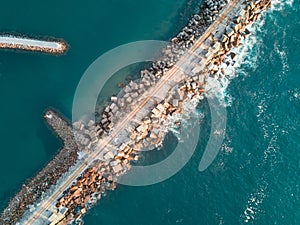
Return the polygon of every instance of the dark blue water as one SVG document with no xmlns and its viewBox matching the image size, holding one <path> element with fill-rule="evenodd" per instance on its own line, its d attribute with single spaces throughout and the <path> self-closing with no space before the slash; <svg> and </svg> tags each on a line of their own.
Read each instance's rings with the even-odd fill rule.
<svg viewBox="0 0 300 225">
<path fill-rule="evenodd" d="M 299 62 L 300 42 L 300 4 L 296 1 L 291 5 L 286 3 L 267 14 L 264 19 L 264 23 L 256 33 L 256 40 L 243 64 L 227 90 L 227 95 L 231 102 L 227 110 L 227 125 L 226 136 L 220 152 L 213 164 L 203 172 L 198 172 L 198 165 L 205 148 L 210 130 L 209 115 L 205 104 L 201 109 L 205 115 L 201 125 L 201 131 L 197 150 L 187 165 L 173 177 L 161 183 L 145 187 L 118 186 L 117 190 L 108 194 L 84 219 L 86 224 L 138 225 L 179 224 L 299 224 L 300 218 L 300 165 L 299 161 L 300 135 L 300 66 Z M 40 167 L 46 163 L 59 147 L 59 142 L 44 125 L 41 115 L 46 107 L 53 106 L 70 116 L 73 95 L 78 81 L 89 64 L 103 52 L 126 42 L 145 39 L 166 39 L 178 31 L 180 24 L 176 22 L 186 19 L 183 8 L 187 1 L 182 0 L 178 2 L 164 0 L 144 1 L 95 1 L 91 3 L 60 3 L 46 2 L 41 5 L 34 1 L 18 4 L 6 2 L 0 13 L 3 28 L 29 33 L 50 34 L 54 36 L 67 38 L 72 47 L 66 56 L 54 57 L 37 54 L 23 54 L 12 52 L 0 52 L 0 96 L 2 105 L 0 121 L 1 153 L 0 164 L 1 174 L 0 199 L 2 208 L 22 182 L 35 173 Z M 32 6 L 29 10 L 24 10 L 27 4 Z"/>
</svg>

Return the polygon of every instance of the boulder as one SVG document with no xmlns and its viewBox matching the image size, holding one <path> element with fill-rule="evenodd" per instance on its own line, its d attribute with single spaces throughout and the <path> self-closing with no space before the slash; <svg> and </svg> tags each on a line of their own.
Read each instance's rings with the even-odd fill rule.
<svg viewBox="0 0 300 225">
<path fill-rule="evenodd" d="M 172 101 L 172 105 L 176 107 L 178 107 L 179 100 L 177 99 L 173 99 Z"/>
<path fill-rule="evenodd" d="M 156 108 L 161 112 L 164 112 L 164 108 L 165 109 L 163 105 L 162 104 L 159 104 L 159 106 L 158 104 Z"/>
<path fill-rule="evenodd" d="M 125 94 L 126 93 L 130 93 L 132 91 L 130 87 L 128 86 L 127 85 L 124 89 Z"/>
<path fill-rule="evenodd" d="M 132 98 L 130 97 L 129 96 L 126 100 L 127 103 L 131 103 L 132 102 Z"/>
<path fill-rule="evenodd" d="M 115 96 L 112 96 L 111 99 L 111 101 L 116 103 L 118 100 L 119 99 Z"/>
</svg>

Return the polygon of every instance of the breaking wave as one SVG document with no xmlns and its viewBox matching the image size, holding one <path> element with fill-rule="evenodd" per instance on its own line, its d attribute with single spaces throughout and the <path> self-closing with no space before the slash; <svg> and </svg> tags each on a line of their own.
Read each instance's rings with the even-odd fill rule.
<svg viewBox="0 0 300 225">
<path fill-rule="evenodd" d="M 219 98 L 220 102 L 222 102 L 225 107 L 230 107 L 232 103 L 232 97 L 227 89 L 229 85 L 231 80 L 239 76 L 247 76 L 245 69 L 250 68 L 255 71 L 257 67 L 257 63 L 260 51 L 259 48 L 262 43 L 262 36 L 267 35 L 263 28 L 265 24 L 267 12 L 263 12 L 259 20 L 246 28 L 251 32 L 252 35 L 245 39 L 241 41 L 242 45 L 232 49 L 231 52 L 237 54 L 235 60 L 234 64 L 229 66 L 228 70 L 228 74 L 222 80 L 214 79 L 210 79 L 208 86 L 210 90 L 210 93 Z M 275 11 L 282 11 L 293 6 L 294 0 L 281 1 L 279 0 L 273 0 L 271 7 L 270 14 Z M 284 66 L 284 72 L 288 71 L 287 57 L 284 51 L 279 49 L 280 48 L 275 48 L 276 52 L 280 55 L 281 61 Z M 275 19 L 274 25 L 278 26 Z M 225 60 L 231 60 L 228 56 Z"/>
<path fill-rule="evenodd" d="M 209 79 L 208 85 L 208 89 L 210 89 L 210 93 L 207 95 L 213 95 L 217 97 L 224 106 L 230 107 L 232 103 L 232 97 L 227 90 L 231 80 L 239 76 L 247 76 L 245 69 L 250 68 L 256 71 L 258 58 L 260 54 L 259 50 L 262 43 L 262 36 L 267 35 L 263 28 L 265 24 L 266 18 L 266 14 L 268 13 L 272 14 L 272 12 L 277 11 L 282 11 L 293 6 L 294 0 L 289 0 L 285 1 L 279 0 L 273 0 L 271 7 L 270 12 L 263 12 L 259 20 L 246 28 L 253 34 L 246 38 L 241 41 L 242 45 L 232 49 L 231 52 L 235 53 L 236 57 L 233 66 L 231 63 L 228 69 L 227 67 L 228 73 L 225 77 L 220 80 L 218 79 Z M 276 53 L 280 55 L 281 61 L 284 66 L 284 72 L 286 73 L 288 70 L 287 57 L 284 51 L 278 48 L 275 48 Z M 278 26 L 275 19 L 274 25 Z M 224 60 L 232 60 L 228 57 Z M 220 69 L 223 68 L 221 64 Z"/>
<path fill-rule="evenodd" d="M 221 80 L 213 78 L 208 80 L 208 89 L 210 89 L 208 95 L 213 95 L 217 97 L 222 104 L 226 107 L 230 107 L 233 101 L 232 97 L 228 91 L 228 87 L 231 81 L 235 78 L 239 76 L 246 76 L 244 69 L 250 67 L 253 69 L 257 69 L 257 63 L 259 52 L 259 45 L 262 41 L 261 33 L 263 32 L 263 28 L 265 21 L 266 16 L 264 12 L 259 20 L 253 24 L 246 27 L 251 32 L 250 36 L 241 40 L 242 45 L 239 46 L 232 49 L 229 51 L 236 54 L 235 60 L 231 60 L 230 56 L 225 56 L 224 62 L 229 61 L 230 65 L 226 69 L 226 74 Z M 225 63 L 222 63 L 218 72 L 221 73 L 221 69 L 225 67 Z"/>
<path fill-rule="evenodd" d="M 251 193 L 247 201 L 247 204 L 243 213 L 242 217 L 245 223 L 247 223 L 251 221 L 251 220 L 255 220 L 257 214 L 262 212 L 261 205 L 266 197 L 266 195 L 265 193 L 267 188 L 267 184 L 265 182 L 261 182 L 260 186 L 259 186 L 255 192 Z"/>
<path fill-rule="evenodd" d="M 294 2 L 294 0 L 272 0 L 271 11 L 281 11 L 287 7 L 292 7 Z"/>
</svg>

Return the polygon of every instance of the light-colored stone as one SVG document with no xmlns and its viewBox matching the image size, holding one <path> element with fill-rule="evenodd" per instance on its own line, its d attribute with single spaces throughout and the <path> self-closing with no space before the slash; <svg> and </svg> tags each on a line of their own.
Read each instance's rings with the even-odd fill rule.
<svg viewBox="0 0 300 225">
<path fill-rule="evenodd" d="M 156 108 L 161 112 L 165 111 L 164 110 L 164 106 L 162 104 L 158 104 Z"/>
<path fill-rule="evenodd" d="M 131 92 L 131 88 L 128 86 L 127 85 L 124 89 L 124 92 L 127 93 Z"/>
<path fill-rule="evenodd" d="M 118 100 L 119 99 L 115 96 L 112 96 L 111 99 L 111 101 L 116 103 Z"/>
<path fill-rule="evenodd" d="M 114 172 L 114 173 L 118 173 L 122 171 L 123 169 L 123 167 L 119 164 L 116 165 L 112 167 L 112 168 Z"/>
<path fill-rule="evenodd" d="M 156 108 L 155 107 L 152 111 L 152 112 L 155 116 L 159 116 L 160 115 L 160 111 Z"/>
<path fill-rule="evenodd" d="M 173 99 L 172 101 L 172 105 L 176 107 L 178 107 L 179 100 L 177 99 Z"/>
<path fill-rule="evenodd" d="M 106 160 L 110 160 L 114 158 L 114 154 L 110 151 L 108 151 L 104 156 L 105 161 Z"/>
<path fill-rule="evenodd" d="M 126 100 L 127 103 L 131 103 L 132 102 L 132 98 L 130 97 L 129 96 Z"/>
</svg>

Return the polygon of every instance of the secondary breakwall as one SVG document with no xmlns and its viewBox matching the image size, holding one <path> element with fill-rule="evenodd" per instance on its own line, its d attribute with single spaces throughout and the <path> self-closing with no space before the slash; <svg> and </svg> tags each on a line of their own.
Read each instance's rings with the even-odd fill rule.
<svg viewBox="0 0 300 225">
<path fill-rule="evenodd" d="M 66 119 L 59 113 L 52 110 L 48 110 L 44 116 L 45 120 L 48 125 L 53 131 L 57 137 L 61 139 L 63 143 L 63 147 L 53 159 L 34 177 L 25 184 L 23 184 L 21 190 L 10 200 L 8 205 L 1 214 L 0 219 L 0 225 L 8 225 L 15 224 L 19 220 L 26 210 L 28 210 L 28 206 L 33 204 L 41 197 L 43 193 L 47 190 L 53 185 L 55 185 L 60 176 L 68 171 L 68 169 L 76 163 L 78 156 L 78 148 L 73 135 L 71 127 Z"/>
<path fill-rule="evenodd" d="M 10 49 L 28 51 L 37 52 L 41 52 L 49 54 L 54 54 L 58 55 L 63 54 L 68 50 L 68 44 L 62 39 L 58 39 L 52 38 L 44 39 L 29 37 L 22 35 L 0 34 L 0 48 L 5 49 Z"/>
</svg>

